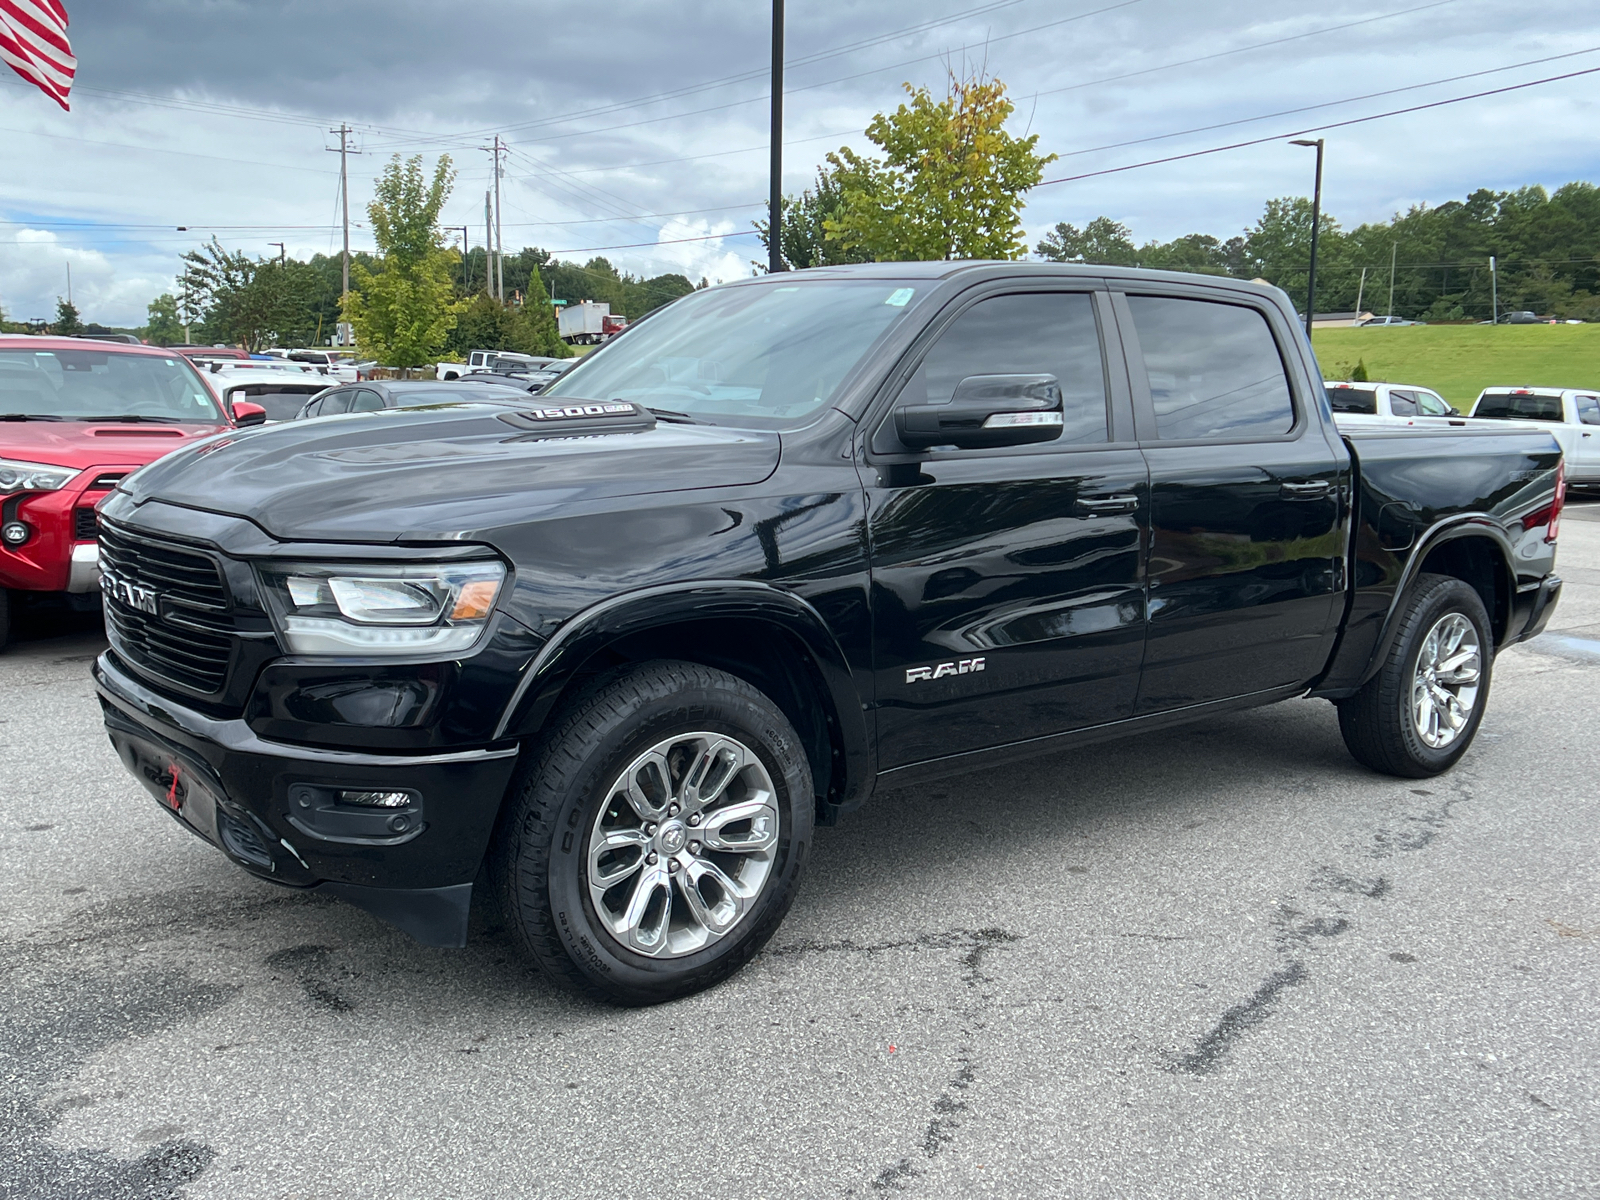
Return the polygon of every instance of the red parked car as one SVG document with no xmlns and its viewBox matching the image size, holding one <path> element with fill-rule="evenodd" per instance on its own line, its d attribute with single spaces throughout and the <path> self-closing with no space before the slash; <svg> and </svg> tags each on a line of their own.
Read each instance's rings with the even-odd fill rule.
<svg viewBox="0 0 1600 1200">
<path fill-rule="evenodd" d="M 240 425 L 260 424 L 265 412 L 257 405 L 237 401 L 227 412 L 187 359 L 169 350 L 66 338 L 0 336 L 0 648 L 7 643 L 11 611 L 23 593 L 54 594 L 76 608 L 98 603 L 99 580 L 95 506 L 124 476 L 185 444 Z"/>
</svg>

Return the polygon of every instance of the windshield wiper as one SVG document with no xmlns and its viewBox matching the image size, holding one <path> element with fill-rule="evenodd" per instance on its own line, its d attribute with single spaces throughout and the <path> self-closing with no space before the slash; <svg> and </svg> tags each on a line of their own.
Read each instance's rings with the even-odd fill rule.
<svg viewBox="0 0 1600 1200">
<path fill-rule="evenodd" d="M 117 414 L 113 415 L 76 416 L 72 419 L 93 423 L 186 423 L 186 418 L 153 416 L 140 414 Z M 194 423 L 207 423 L 202 421 Z"/>
<path fill-rule="evenodd" d="M 646 406 L 648 412 L 657 417 L 670 423 L 699 424 L 711 424 L 689 414 L 674 410 Z"/>
<path fill-rule="evenodd" d="M 56 415 L 21 413 L 5 413 L 0 415 L 0 421 L 61 421 L 63 417 Z"/>
</svg>

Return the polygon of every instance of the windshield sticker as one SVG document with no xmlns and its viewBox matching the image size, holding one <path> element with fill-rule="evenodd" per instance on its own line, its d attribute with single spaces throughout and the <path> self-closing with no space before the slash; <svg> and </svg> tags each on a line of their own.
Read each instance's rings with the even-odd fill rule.
<svg viewBox="0 0 1600 1200">
<path fill-rule="evenodd" d="M 915 289 L 903 287 L 896 290 L 886 299 L 885 304 L 891 306 L 902 307 L 906 305 L 914 294 Z"/>
</svg>

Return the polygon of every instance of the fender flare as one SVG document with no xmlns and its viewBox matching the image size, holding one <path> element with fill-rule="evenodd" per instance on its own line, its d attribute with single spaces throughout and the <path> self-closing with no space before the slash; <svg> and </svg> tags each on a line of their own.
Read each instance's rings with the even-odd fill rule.
<svg viewBox="0 0 1600 1200">
<path fill-rule="evenodd" d="M 763 582 L 748 580 L 712 580 L 649 587 L 608 597 L 568 617 L 525 667 L 494 731 L 495 740 L 537 732 L 573 676 L 594 654 L 619 638 L 679 622 L 736 618 L 760 620 L 795 635 L 811 655 L 834 712 L 844 758 L 842 783 L 835 790 L 835 802 L 847 807 L 864 798 L 873 775 L 873 758 L 865 707 L 842 648 L 820 612 L 802 596 Z"/>
<path fill-rule="evenodd" d="M 1485 514 L 1473 513 L 1446 517 L 1429 527 L 1418 539 L 1402 571 L 1370 659 L 1363 671 L 1358 684 L 1363 685 L 1377 673 L 1388 654 L 1397 631 L 1402 603 L 1408 596 L 1421 572 L 1422 563 L 1434 549 L 1449 542 L 1469 537 L 1486 538 L 1495 544 L 1502 573 L 1510 596 L 1516 595 L 1516 575 L 1512 567 L 1513 551 L 1511 540 L 1501 524 Z"/>
</svg>

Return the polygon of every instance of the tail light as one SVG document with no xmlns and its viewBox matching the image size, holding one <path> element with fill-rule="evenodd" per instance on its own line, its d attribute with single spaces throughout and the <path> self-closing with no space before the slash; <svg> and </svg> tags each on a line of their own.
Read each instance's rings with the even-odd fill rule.
<svg viewBox="0 0 1600 1200">
<path fill-rule="evenodd" d="M 1554 497 L 1550 511 L 1550 516 L 1544 541 L 1548 544 L 1554 544 L 1558 538 L 1560 519 L 1566 496 L 1566 488 L 1565 463 L 1564 458 L 1558 465 Z"/>
</svg>

